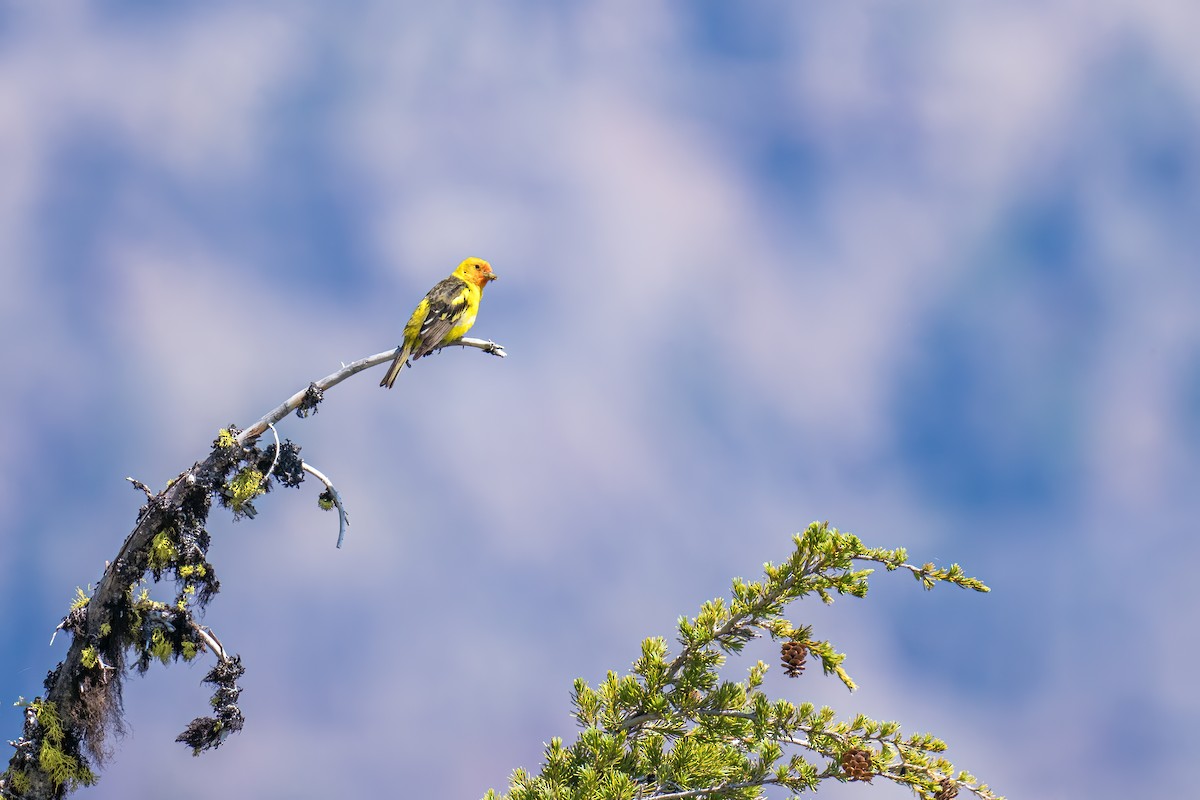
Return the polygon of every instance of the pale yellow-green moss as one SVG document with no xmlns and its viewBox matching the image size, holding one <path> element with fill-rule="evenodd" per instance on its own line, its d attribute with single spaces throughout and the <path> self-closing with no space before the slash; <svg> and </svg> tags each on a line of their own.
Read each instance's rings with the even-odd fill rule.
<svg viewBox="0 0 1200 800">
<path fill-rule="evenodd" d="M 167 639 L 163 630 L 160 628 L 154 630 L 151 634 L 151 638 L 149 648 L 150 655 L 156 658 L 165 665 L 169 662 L 174 652 L 171 642 Z"/>
<path fill-rule="evenodd" d="M 0 776 L 6 779 L 8 783 L 8 788 L 14 796 L 18 797 L 30 791 L 31 787 L 31 783 L 27 770 L 21 770 L 13 771 L 11 769 Z"/>
<path fill-rule="evenodd" d="M 189 565 L 179 566 L 178 573 L 179 577 L 185 579 L 193 576 L 202 578 L 206 576 L 207 570 L 203 564 Z"/>
<path fill-rule="evenodd" d="M 94 669 L 99 663 L 99 656 L 96 647 L 88 646 L 82 650 L 80 659 L 83 666 L 87 669 Z"/>
<path fill-rule="evenodd" d="M 241 513 L 245 504 L 264 491 L 262 483 L 264 477 L 262 472 L 252 467 L 247 467 L 239 471 L 227 485 L 230 503 L 235 513 Z"/>
<path fill-rule="evenodd" d="M 151 541 L 148 553 L 148 565 L 151 570 L 157 571 L 165 569 L 178 557 L 178 551 L 170 536 L 173 532 L 169 527 L 158 532 Z"/>
<path fill-rule="evenodd" d="M 176 607 L 181 611 L 186 611 L 188 606 L 189 600 L 194 597 L 196 593 L 196 589 L 195 585 L 190 583 L 185 585 L 177 602 L 176 603 Z"/>
<path fill-rule="evenodd" d="M 80 587 L 76 587 L 76 594 L 75 598 L 71 604 L 70 609 L 74 611 L 84 608 L 90 603 L 90 596 Z"/>
<path fill-rule="evenodd" d="M 67 754 L 62 748 L 65 735 L 55 704 L 48 702 L 30 704 L 42 729 L 42 741 L 38 759 L 39 766 L 56 788 L 66 785 L 69 791 L 73 791 L 80 785 L 86 786 L 95 784 L 97 779 L 94 773 L 77 758 Z"/>
</svg>

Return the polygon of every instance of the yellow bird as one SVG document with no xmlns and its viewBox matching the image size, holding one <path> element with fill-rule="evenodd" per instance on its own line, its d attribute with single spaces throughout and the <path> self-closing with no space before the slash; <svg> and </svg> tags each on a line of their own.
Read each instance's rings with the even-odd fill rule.
<svg viewBox="0 0 1200 800">
<path fill-rule="evenodd" d="M 484 285 L 497 278 L 488 262 L 479 258 L 467 258 L 461 262 L 452 274 L 435 285 L 416 307 L 404 329 L 404 339 L 399 351 L 379 386 L 391 388 L 401 370 L 409 361 L 418 359 L 441 347 L 461 339 L 474 324 L 478 312 Z"/>
</svg>

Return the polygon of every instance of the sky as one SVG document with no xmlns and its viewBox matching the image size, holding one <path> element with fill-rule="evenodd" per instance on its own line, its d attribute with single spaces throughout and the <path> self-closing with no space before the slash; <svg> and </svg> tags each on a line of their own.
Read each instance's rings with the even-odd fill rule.
<svg viewBox="0 0 1200 800">
<path fill-rule="evenodd" d="M 1200 52 L 1193 46 L 1200 8 L 1178 0 L 899 3 L 537 2 L 185 3 L 0 3 L 0 438 L 0 707 L 37 693 L 67 642 L 47 643 L 78 587 L 93 586 L 133 524 L 142 500 L 127 475 L 158 488 L 207 453 L 218 427 L 251 424 L 295 391 L 353 360 L 394 347 L 416 300 L 465 256 L 487 257 L 496 271 L 473 334 L 505 345 L 507 359 L 449 349 L 406 370 L 389 393 L 370 370 L 330 391 L 318 414 L 278 425 L 340 489 L 352 521 L 343 550 L 311 484 L 262 497 L 254 521 L 213 512 L 211 557 L 223 586 L 203 620 L 244 662 L 245 731 L 200 759 L 172 740 L 207 704 L 203 664 L 156 669 L 126 684 L 127 732 L 88 797 L 175 797 L 480 796 L 519 767 L 536 769 L 550 737 L 571 738 L 570 681 L 629 669 L 645 636 L 672 636 L 676 619 L 790 553 L 791 535 L 818 519 L 924 562 L 959 563 L 994 589 L 986 596 L 881 573 L 865 600 L 796 604 L 791 615 L 845 652 L 857 693 L 819 675 L 767 681 L 774 695 L 898 721 L 949 740 L 951 758 L 1009 797 L 1104 798 L 1192 795 L 1190 725 L 1200 707 L 1194 576 L 1200 459 Z M 828 797 L 909 797 L 906 789 L 880 784 L 824 787 Z M 777 653 L 759 641 L 729 674 Z M 3 739 L 20 735 L 20 710 L 8 707 Z"/>
</svg>

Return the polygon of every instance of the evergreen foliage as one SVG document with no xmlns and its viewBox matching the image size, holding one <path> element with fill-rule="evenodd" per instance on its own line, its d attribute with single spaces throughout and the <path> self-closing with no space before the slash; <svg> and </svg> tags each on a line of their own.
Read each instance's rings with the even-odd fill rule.
<svg viewBox="0 0 1200 800">
<path fill-rule="evenodd" d="M 903 549 L 868 548 L 855 536 L 815 522 L 794 538 L 795 550 L 783 564 L 764 566 L 765 578 L 756 582 L 734 579 L 731 598 L 707 601 L 696 616 L 678 621 L 678 652 L 672 656 L 663 637 L 646 638 L 629 675 L 612 673 L 596 688 L 576 679 L 573 690 L 574 717 L 583 730 L 571 746 L 553 738 L 540 774 L 515 770 L 507 795 L 490 791 L 484 800 L 599 800 L 763 797 L 765 788 L 776 785 L 795 795 L 814 790 L 824 781 L 885 779 L 908 786 L 921 800 L 950 800 L 963 789 L 984 800 L 1001 800 L 986 786 L 942 757 L 946 744 L 929 734 L 902 734 L 899 723 L 878 721 L 861 714 L 840 722 L 832 708 L 769 698 L 760 688 L 768 668 L 761 660 L 751 666 L 744 681 L 721 680 L 718 670 L 751 640 L 765 635 L 780 641 L 786 664 L 798 675 L 799 645 L 818 658 L 826 675 L 835 675 L 852 691 L 856 686 L 841 665 L 845 657 L 828 642 L 811 639 L 811 627 L 795 625 L 784 616 L 790 602 L 813 593 L 829 604 L 835 594 L 865 597 L 872 563 L 911 572 L 926 590 L 942 581 L 985 593 L 990 590 L 981 581 L 967 576 L 959 566 L 911 565 Z"/>
</svg>

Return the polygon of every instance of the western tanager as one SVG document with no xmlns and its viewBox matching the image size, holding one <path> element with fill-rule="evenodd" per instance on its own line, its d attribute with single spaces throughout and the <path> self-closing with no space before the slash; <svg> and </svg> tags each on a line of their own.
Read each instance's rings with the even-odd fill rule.
<svg viewBox="0 0 1200 800">
<path fill-rule="evenodd" d="M 497 278 L 488 262 L 479 258 L 467 258 L 461 262 L 451 275 L 434 286 L 419 303 L 405 326 L 403 344 L 379 386 L 391 388 L 401 370 L 409 360 L 416 360 L 443 346 L 462 338 L 475 322 L 484 286 Z"/>
</svg>

